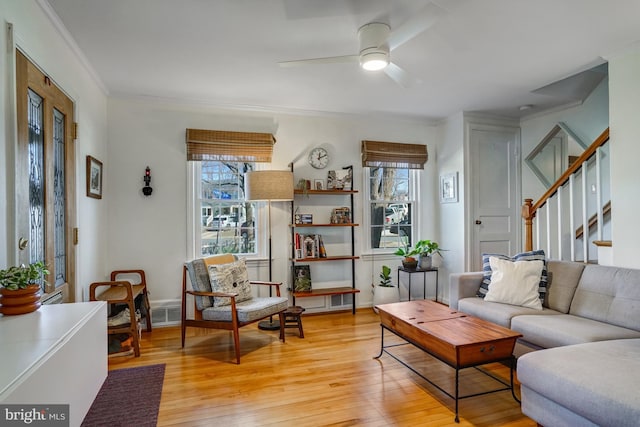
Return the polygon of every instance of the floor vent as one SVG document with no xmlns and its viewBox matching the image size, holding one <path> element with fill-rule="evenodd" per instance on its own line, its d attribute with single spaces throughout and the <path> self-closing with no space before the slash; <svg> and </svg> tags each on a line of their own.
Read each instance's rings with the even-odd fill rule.
<svg viewBox="0 0 640 427">
<path fill-rule="evenodd" d="M 154 303 L 151 301 L 151 310 L 152 326 L 170 326 L 179 325 L 181 320 L 181 309 L 180 305 L 166 305 L 158 307 L 154 307 Z"/>
<path fill-rule="evenodd" d="M 332 295 L 330 304 L 332 309 L 335 308 L 351 308 L 353 301 L 353 294 L 343 294 L 339 295 Z"/>
</svg>

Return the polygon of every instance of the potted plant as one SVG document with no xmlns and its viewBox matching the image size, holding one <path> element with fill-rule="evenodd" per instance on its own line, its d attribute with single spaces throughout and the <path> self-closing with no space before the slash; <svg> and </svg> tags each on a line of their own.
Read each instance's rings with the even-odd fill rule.
<svg viewBox="0 0 640 427">
<path fill-rule="evenodd" d="M 417 268 L 418 262 L 416 255 L 420 255 L 420 251 L 415 247 L 411 249 L 408 247 L 404 248 L 398 248 L 393 254 L 403 257 L 402 264 L 405 269 L 413 269 Z"/>
<path fill-rule="evenodd" d="M 383 264 L 379 277 L 379 281 L 377 285 L 372 284 L 373 290 L 373 310 L 378 313 L 376 306 L 382 304 L 397 302 L 399 301 L 399 293 L 397 288 L 391 283 L 391 268 Z"/>
<path fill-rule="evenodd" d="M 419 260 L 418 262 L 421 269 L 430 269 L 432 266 L 432 255 L 435 253 L 442 257 L 441 251 L 445 250 L 440 248 L 437 242 L 426 239 L 417 241 L 414 250 L 418 250 Z"/>
<path fill-rule="evenodd" d="M 38 282 L 50 273 L 46 266 L 41 260 L 27 265 L 13 266 L 6 269 L 0 270 L 0 313 L 6 315 L 25 314 L 37 310 L 40 306 L 41 288 Z"/>
</svg>

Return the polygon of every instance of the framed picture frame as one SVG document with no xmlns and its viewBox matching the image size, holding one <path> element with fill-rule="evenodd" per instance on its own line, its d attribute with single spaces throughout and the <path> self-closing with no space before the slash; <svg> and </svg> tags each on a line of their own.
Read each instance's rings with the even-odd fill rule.
<svg viewBox="0 0 640 427">
<path fill-rule="evenodd" d="M 314 179 L 314 185 L 313 189 L 316 190 L 324 190 L 324 180 L 322 179 Z"/>
<path fill-rule="evenodd" d="M 458 203 L 458 193 L 457 172 L 452 172 L 440 176 L 440 203 Z"/>
<path fill-rule="evenodd" d="M 103 163 L 88 154 L 86 157 L 86 195 L 91 198 L 102 199 L 103 170 Z"/>
</svg>

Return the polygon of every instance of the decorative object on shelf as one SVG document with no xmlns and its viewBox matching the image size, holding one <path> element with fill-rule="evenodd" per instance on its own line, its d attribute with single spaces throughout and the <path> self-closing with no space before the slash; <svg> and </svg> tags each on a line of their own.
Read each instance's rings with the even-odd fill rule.
<svg viewBox="0 0 640 427">
<path fill-rule="evenodd" d="M 329 160 L 329 156 L 327 150 L 321 147 L 315 147 L 309 152 L 308 159 L 309 164 L 313 167 L 317 169 L 322 169 L 328 166 Z"/>
<path fill-rule="evenodd" d="M 41 260 L 28 265 L 14 266 L 8 268 L 0 271 L 0 312 L 4 315 L 16 315 L 29 313 L 37 310 L 41 305 L 41 286 L 38 282 L 43 280 L 45 276 L 50 273 L 46 266 Z"/>
<path fill-rule="evenodd" d="M 271 201 L 289 201 L 293 200 L 294 191 L 293 184 L 293 172 L 289 171 L 273 170 L 266 170 L 264 171 L 252 171 L 245 174 L 245 199 L 248 201 L 267 201 L 268 207 L 268 253 L 269 275 L 269 282 L 272 282 L 272 244 L 271 221 Z M 267 321 L 259 322 L 259 328 L 269 330 L 273 330 L 280 329 L 279 321 L 274 321 L 272 317 Z M 269 296 L 272 297 L 272 289 L 270 286 L 269 291 Z"/>
<path fill-rule="evenodd" d="M 96 159 L 91 156 L 87 155 L 86 158 L 86 195 L 91 198 L 102 199 L 102 187 L 103 165 L 100 161 Z"/>
<path fill-rule="evenodd" d="M 328 172 L 327 185 L 327 189 L 346 190 L 352 190 L 352 166 L 348 166 L 340 170 L 332 170 Z"/>
<path fill-rule="evenodd" d="M 378 313 L 377 305 L 398 302 L 399 300 L 399 289 L 394 286 L 391 282 L 391 268 L 383 264 L 379 277 L 379 281 L 377 285 L 372 284 L 373 290 L 373 310 Z"/>
<path fill-rule="evenodd" d="M 450 173 L 444 174 L 440 176 L 440 203 L 458 203 L 457 173 L 457 172 Z"/>
<path fill-rule="evenodd" d="M 313 215 L 311 214 L 295 214 L 295 224 L 312 224 L 313 222 Z"/>
<path fill-rule="evenodd" d="M 327 258 L 327 254 L 325 246 L 321 235 L 317 235 L 318 247 L 317 245 L 318 250 L 318 254 L 319 258 Z"/>
<path fill-rule="evenodd" d="M 347 224 L 351 223 L 351 212 L 349 207 L 341 207 L 332 209 L 332 215 L 331 213 L 330 223 L 335 224 Z"/>
<path fill-rule="evenodd" d="M 309 265 L 294 265 L 294 292 L 310 292 L 312 289 L 311 273 Z"/>
<path fill-rule="evenodd" d="M 324 180 L 320 179 L 314 179 L 314 190 L 324 190 Z"/>
<path fill-rule="evenodd" d="M 153 190 L 150 186 L 151 176 L 150 168 L 148 165 L 145 170 L 145 174 L 143 178 L 145 185 L 142 189 L 142 191 L 145 196 L 149 196 L 151 195 Z"/>
</svg>

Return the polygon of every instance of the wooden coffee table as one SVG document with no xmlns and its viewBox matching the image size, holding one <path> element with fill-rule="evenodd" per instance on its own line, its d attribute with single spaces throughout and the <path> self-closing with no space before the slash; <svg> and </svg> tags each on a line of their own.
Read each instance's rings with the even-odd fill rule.
<svg viewBox="0 0 640 427">
<path fill-rule="evenodd" d="M 381 320 L 381 347 L 380 354 L 374 358 L 380 358 L 385 352 L 444 393 L 455 400 L 455 422 L 459 422 L 458 409 L 458 400 L 510 389 L 514 399 L 519 402 L 514 392 L 513 383 L 513 373 L 514 363 L 513 350 L 517 339 L 521 334 L 490 322 L 459 312 L 439 303 L 429 300 L 415 300 L 377 306 Z M 455 369 L 455 395 L 451 394 L 387 350 L 387 349 L 408 343 L 412 344 Z M 483 371 L 506 387 L 459 397 L 459 371 L 462 369 L 500 361 L 510 361 L 510 382 L 508 383 Z M 407 343 L 384 346 L 384 333 L 385 329 L 404 339 Z"/>
</svg>

